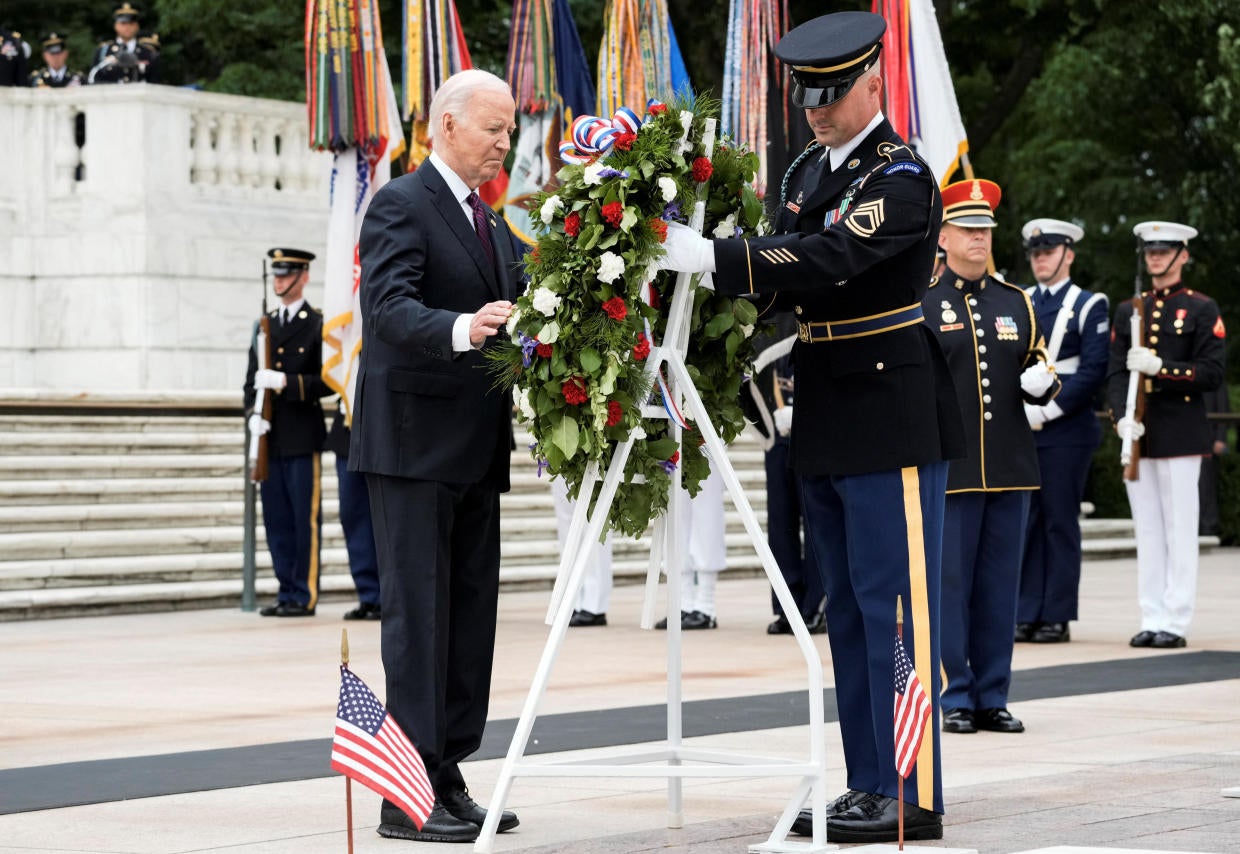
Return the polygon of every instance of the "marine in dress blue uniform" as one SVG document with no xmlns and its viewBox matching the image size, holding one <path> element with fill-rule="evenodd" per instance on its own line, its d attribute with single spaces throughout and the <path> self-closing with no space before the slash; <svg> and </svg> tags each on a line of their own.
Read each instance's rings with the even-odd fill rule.
<svg viewBox="0 0 1240 854">
<path fill-rule="evenodd" d="M 1154 288 L 1142 294 L 1144 341 L 1132 341 L 1131 324 L 1135 297 L 1118 305 L 1114 319 L 1107 382 L 1108 405 L 1121 437 L 1130 434 L 1139 445 L 1138 478 L 1125 483 L 1136 529 L 1141 630 L 1129 640 L 1133 647 L 1184 648 L 1194 611 L 1198 562 L 1199 476 L 1202 457 L 1212 452 L 1212 435 L 1202 394 L 1222 383 L 1226 333 L 1217 302 L 1181 281 L 1183 269 L 1189 260 L 1188 243 L 1198 232 L 1190 226 L 1151 220 L 1133 227 Z M 1145 393 L 1145 410 L 1139 422 L 1124 416 L 1130 375 L 1137 370 Z"/>
<path fill-rule="evenodd" d="M 1047 405 L 1025 404 L 1026 419 L 1034 430 L 1042 488 L 1031 494 L 1025 553 L 1022 563 L 1015 640 L 1042 643 L 1070 641 L 1069 622 L 1078 619 L 1078 592 L 1082 556 L 1079 511 L 1093 454 L 1101 440 L 1101 428 L 1095 412 L 1095 400 L 1105 378 L 1109 346 L 1109 308 L 1106 295 L 1085 290 L 1070 279 L 1076 247 L 1085 234 L 1079 226 L 1061 220 L 1042 218 L 1028 221 L 1022 229 L 1024 245 L 1038 284 L 1026 289 L 1047 342 L 1047 357 L 1062 385 L 1059 394 Z"/>
<path fill-rule="evenodd" d="M 1002 192 L 995 182 L 966 179 L 943 188 L 944 224 L 938 241 L 946 251 L 946 272 L 930 288 L 923 305 L 948 361 L 957 392 L 968 448 L 967 456 L 949 464 L 942 555 L 942 657 L 947 683 L 942 696 L 945 732 L 970 733 L 983 729 L 1001 732 L 1022 732 L 1024 725 L 1007 711 L 1017 592 L 1030 494 L 1039 486 L 1037 451 L 1022 403 L 1048 404 L 1058 390 L 1058 382 L 1046 363 L 1042 339 L 1030 300 L 1022 289 L 987 274 L 994 215 Z"/>
<path fill-rule="evenodd" d="M 686 227 L 670 228 L 663 265 L 672 270 L 715 271 L 714 285 L 721 293 L 751 295 L 762 307 L 791 308 L 799 323 L 793 354 L 798 382 L 790 445 L 791 464 L 800 479 L 809 548 L 821 570 L 849 790 L 828 808 L 827 833 L 830 842 L 894 842 L 902 809 L 907 839 L 941 839 L 943 810 L 938 726 L 940 553 L 947 460 L 964 452 L 959 411 L 941 349 L 923 320 L 922 299 L 928 287 L 942 213 L 940 193 L 930 169 L 893 130 L 881 114 L 880 41 L 886 25 L 880 16 L 857 11 L 819 17 L 790 31 L 776 46 L 776 55 L 792 69 L 794 103 L 803 107 L 816 139 L 791 166 L 782 183 L 774 236 L 707 241 Z M 904 641 L 934 708 L 900 806 L 891 726 L 897 597 L 906 603 Z M 811 818 L 804 812 L 792 830 L 808 834 Z"/>
<path fill-rule="evenodd" d="M 364 474 L 348 471 L 348 458 L 351 435 L 341 401 L 334 416 L 327 438 L 327 446 L 334 453 L 338 484 L 339 516 L 345 538 L 350 571 L 360 604 L 343 615 L 345 620 L 381 620 L 381 606 L 378 564 L 368 491 Z"/>
<path fill-rule="evenodd" d="M 278 248 L 269 251 L 275 292 L 283 304 L 269 313 L 271 366 L 259 370 L 256 341 L 251 345 L 244 391 L 245 410 L 252 430 L 268 434 L 268 478 L 260 484 L 264 529 L 280 591 L 276 602 L 259 610 L 262 616 L 292 617 L 313 616 L 318 601 L 321 541 L 321 453 L 327 433 L 320 398 L 333 393 L 321 377 L 322 314 L 301 297 L 314 255 L 301 250 Z M 272 396 L 272 418 L 268 424 L 254 407 L 259 387 Z"/>
<path fill-rule="evenodd" d="M 29 82 L 30 86 L 36 88 L 63 88 L 81 86 L 84 81 L 84 75 L 68 68 L 69 52 L 63 37 L 53 31 L 42 40 L 42 56 L 45 64 L 44 68 L 31 72 Z"/>
<path fill-rule="evenodd" d="M 161 81 L 159 40 L 157 35 L 139 36 L 140 11 L 125 1 L 113 11 L 114 38 L 100 43 L 96 49 L 87 80 L 89 84 L 147 82 L 156 84 Z"/>
</svg>

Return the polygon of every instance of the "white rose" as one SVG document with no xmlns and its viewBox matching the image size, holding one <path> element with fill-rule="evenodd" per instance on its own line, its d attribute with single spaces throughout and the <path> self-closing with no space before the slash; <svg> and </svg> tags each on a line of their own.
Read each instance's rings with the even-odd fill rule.
<svg viewBox="0 0 1240 854">
<path fill-rule="evenodd" d="M 510 338 L 515 335 L 517 325 L 520 319 L 520 309 L 515 307 L 506 323 L 506 329 Z"/>
<path fill-rule="evenodd" d="M 601 171 L 606 168 L 602 162 L 598 161 L 589 165 L 584 170 L 583 179 L 583 183 L 587 185 L 598 185 L 602 183 L 602 179 L 600 176 Z"/>
<path fill-rule="evenodd" d="M 524 418 L 531 421 L 535 419 L 536 415 L 535 411 L 530 401 L 530 395 L 529 390 L 518 388 L 514 394 L 519 411 Z"/>
<path fill-rule="evenodd" d="M 601 254 L 597 278 L 601 281 L 607 283 L 612 283 L 625 272 L 625 264 L 623 258 L 609 251 Z"/>
<path fill-rule="evenodd" d="M 712 233 L 714 237 L 723 239 L 733 237 L 735 233 L 735 214 L 729 214 L 723 221 L 716 225 Z"/>
<path fill-rule="evenodd" d="M 556 211 L 563 209 L 563 202 L 558 195 L 553 195 L 545 200 L 541 207 L 540 214 L 541 219 L 544 224 L 549 225 L 553 219 Z"/>
<path fill-rule="evenodd" d="M 673 201 L 677 195 L 677 187 L 676 183 L 672 178 L 664 176 L 659 178 L 657 183 L 662 195 L 662 198 L 665 203 Z"/>
<path fill-rule="evenodd" d="M 534 308 L 546 316 L 553 316 L 561 302 L 561 297 L 546 287 L 540 287 L 533 292 L 531 300 Z"/>
</svg>

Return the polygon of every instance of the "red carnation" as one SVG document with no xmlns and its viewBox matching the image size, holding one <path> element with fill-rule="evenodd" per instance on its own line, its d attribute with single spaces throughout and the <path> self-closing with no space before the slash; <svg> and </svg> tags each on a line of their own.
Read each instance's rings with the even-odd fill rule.
<svg viewBox="0 0 1240 854">
<path fill-rule="evenodd" d="M 571 405 L 577 406 L 588 401 L 588 396 L 584 378 L 576 376 L 564 382 L 561 390 L 566 402 Z"/>
<path fill-rule="evenodd" d="M 692 176 L 695 182 L 701 183 L 709 180 L 713 172 L 713 167 L 709 158 L 703 157 L 697 157 L 692 164 Z"/>
<path fill-rule="evenodd" d="M 621 421 L 623 416 L 623 409 L 619 403 L 615 401 L 609 401 L 607 405 L 607 414 L 606 427 L 613 427 Z"/>
<path fill-rule="evenodd" d="M 539 343 L 535 349 L 537 355 L 542 358 L 550 358 L 553 353 L 553 345 L 551 344 Z"/>
<path fill-rule="evenodd" d="M 575 211 L 565 217 L 564 226 L 565 234 L 571 237 L 575 237 L 579 234 L 581 227 L 581 217 L 579 213 Z"/>
<path fill-rule="evenodd" d="M 650 104 L 649 111 L 652 115 L 659 115 L 667 112 L 667 108 L 665 104 L 660 103 Z"/>
<path fill-rule="evenodd" d="M 634 358 L 638 361 L 643 361 L 647 359 L 651 351 L 651 345 L 644 332 L 640 332 L 638 336 L 637 344 L 633 348 L 633 352 Z"/>
<path fill-rule="evenodd" d="M 601 212 L 604 219 L 614 228 L 619 228 L 624 215 L 624 206 L 618 201 L 603 205 Z"/>
<path fill-rule="evenodd" d="M 656 236 L 660 243 L 664 243 L 667 237 L 668 223 L 660 218 L 654 218 L 649 221 L 649 226 Z"/>
<path fill-rule="evenodd" d="M 679 451 L 675 451 L 668 459 L 668 462 L 674 465 L 678 464 L 680 457 Z"/>
<path fill-rule="evenodd" d="M 618 135 L 613 144 L 615 149 L 623 151 L 627 151 L 631 150 L 632 146 L 636 139 L 636 133 L 626 132 Z"/>
<path fill-rule="evenodd" d="M 627 307 L 624 301 L 619 297 L 613 297 L 602 303 L 602 308 L 612 320 L 619 321 L 623 321 L 627 315 Z"/>
<path fill-rule="evenodd" d="M 530 254 L 531 262 L 538 263 L 540 259 L 540 247 L 536 245 L 532 250 Z"/>
</svg>

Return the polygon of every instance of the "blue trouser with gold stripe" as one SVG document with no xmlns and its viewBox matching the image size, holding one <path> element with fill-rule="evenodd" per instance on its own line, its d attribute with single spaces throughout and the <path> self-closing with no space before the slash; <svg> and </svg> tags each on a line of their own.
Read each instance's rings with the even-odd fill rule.
<svg viewBox="0 0 1240 854">
<path fill-rule="evenodd" d="M 274 573 L 279 583 L 278 602 L 296 604 L 311 608 L 316 607 L 319 590 L 321 528 L 320 497 L 320 458 L 318 454 L 284 457 L 270 456 L 267 479 L 260 484 L 263 519 L 268 548 L 271 553 Z"/>
<path fill-rule="evenodd" d="M 822 572 L 839 716 L 849 788 L 895 798 L 898 791 L 893 725 L 894 659 L 897 596 L 902 598 L 904 612 L 904 644 L 935 710 L 926 726 L 914 771 L 905 785 L 905 801 L 943 813 L 939 729 L 940 658 L 938 628 L 940 591 L 940 559 L 947 462 L 914 467 L 852 476 L 803 476 L 801 482 L 807 541 Z"/>
</svg>

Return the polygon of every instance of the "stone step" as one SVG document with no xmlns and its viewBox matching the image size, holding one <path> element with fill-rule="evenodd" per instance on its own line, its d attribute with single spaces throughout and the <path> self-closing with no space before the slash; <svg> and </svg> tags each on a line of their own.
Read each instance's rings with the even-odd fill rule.
<svg viewBox="0 0 1240 854">
<path fill-rule="evenodd" d="M 66 430 L 46 433 L 16 432 L 0 432 L 0 456 L 13 455 L 37 455 L 158 454 L 235 453 L 240 456 L 244 450 L 244 431 L 235 425 L 233 430 L 206 432 L 188 430 L 156 432 L 87 432 Z"/>
<path fill-rule="evenodd" d="M 78 414 L 56 415 L 0 414 L 0 435 L 21 434 L 51 435 L 62 433 L 79 433 L 83 434 L 125 432 L 163 433 L 168 432 L 204 433 L 234 435 L 244 429 L 240 412 L 241 399 L 239 394 L 237 399 L 238 413 L 235 417 L 223 416 L 125 416 Z"/>
</svg>

